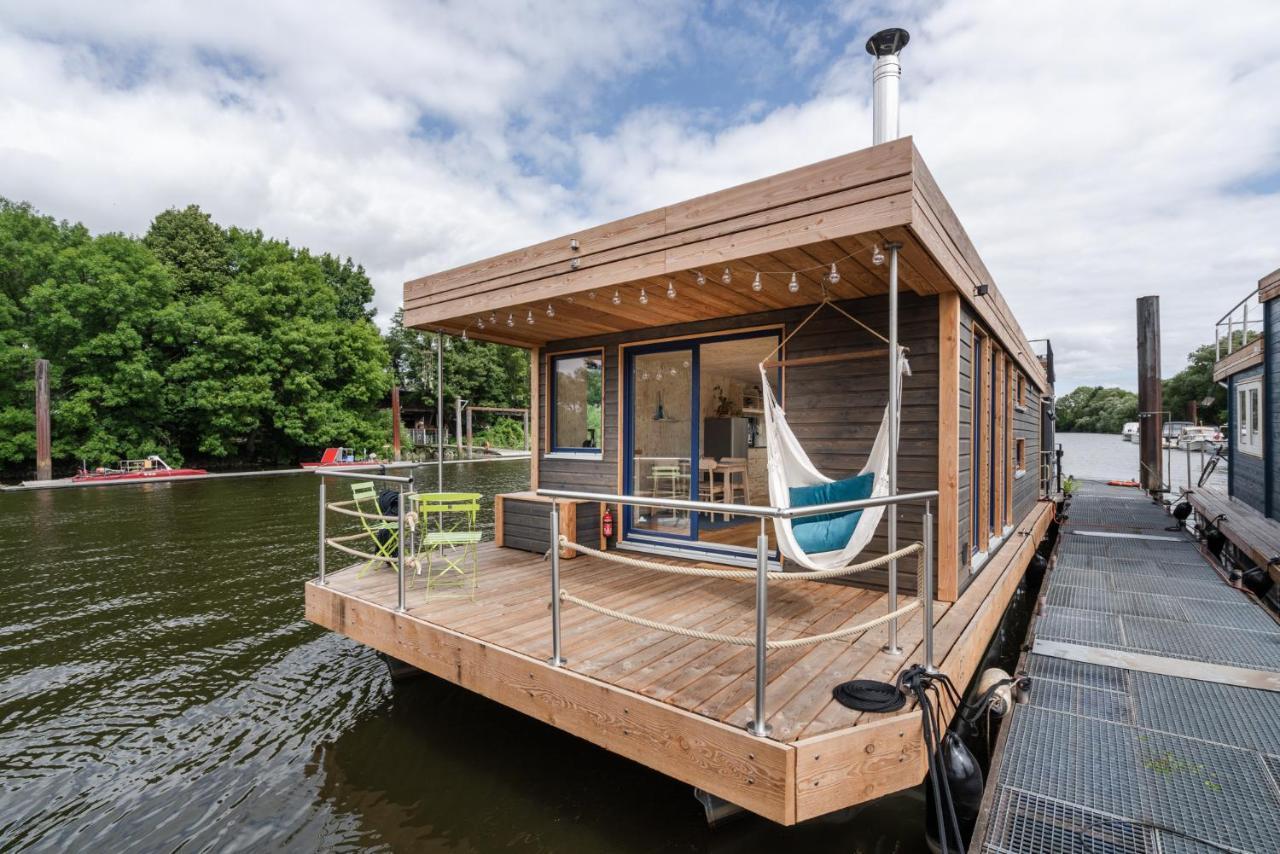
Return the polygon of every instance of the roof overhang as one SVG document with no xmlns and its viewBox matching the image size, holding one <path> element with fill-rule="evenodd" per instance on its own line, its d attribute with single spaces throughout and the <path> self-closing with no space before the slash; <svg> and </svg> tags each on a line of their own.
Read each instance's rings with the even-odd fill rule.
<svg viewBox="0 0 1280 854">
<path fill-rule="evenodd" d="M 560 340 L 815 304 L 825 292 L 842 300 L 887 293 L 888 266 L 871 262 L 872 247 L 900 243 L 900 286 L 922 295 L 957 291 L 1030 376 L 1047 388 L 1044 369 L 957 218 L 908 136 L 904 138 L 551 240 L 471 264 L 405 282 L 405 325 L 527 347 Z M 832 262 L 839 262 L 840 282 L 828 285 L 824 274 Z M 734 280 L 726 286 L 718 279 L 726 264 L 734 270 Z M 755 272 L 762 272 L 765 286 L 757 293 L 750 286 Z M 793 295 L 786 286 L 795 271 L 802 287 Z M 978 284 L 990 285 L 984 297 L 974 295 Z M 670 282 L 678 294 L 674 300 L 665 297 Z M 645 305 L 638 300 L 642 288 L 649 299 Z"/>
</svg>

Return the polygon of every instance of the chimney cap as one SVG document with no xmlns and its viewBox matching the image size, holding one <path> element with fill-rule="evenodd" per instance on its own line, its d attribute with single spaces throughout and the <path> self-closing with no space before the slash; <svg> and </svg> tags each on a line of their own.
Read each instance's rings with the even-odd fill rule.
<svg viewBox="0 0 1280 854">
<path fill-rule="evenodd" d="M 909 42 L 909 34 L 904 28 L 888 28 L 878 32 L 868 39 L 865 46 L 868 54 L 875 56 L 887 56 L 897 54 Z"/>
</svg>

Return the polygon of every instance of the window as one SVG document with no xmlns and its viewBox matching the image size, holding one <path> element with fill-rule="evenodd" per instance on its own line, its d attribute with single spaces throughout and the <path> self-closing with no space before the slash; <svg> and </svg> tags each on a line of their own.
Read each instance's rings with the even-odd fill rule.
<svg viewBox="0 0 1280 854">
<path fill-rule="evenodd" d="M 1016 404 L 1018 408 L 1023 408 L 1027 405 L 1026 396 L 1026 383 L 1024 375 L 1018 372 L 1016 376 L 1016 390 L 1015 395 Z"/>
<path fill-rule="evenodd" d="M 1254 456 L 1261 456 L 1263 448 L 1262 441 L 1262 406 L 1261 401 L 1262 385 L 1261 376 L 1237 382 L 1236 410 L 1233 414 L 1237 433 L 1237 451 Z"/>
<path fill-rule="evenodd" d="M 551 451 L 559 453 L 579 453 L 600 454 L 602 446 L 603 351 L 553 356 L 550 361 L 550 419 Z"/>
<path fill-rule="evenodd" d="M 1023 437 L 1016 440 L 1016 467 L 1018 472 L 1026 472 L 1026 441 Z"/>
</svg>

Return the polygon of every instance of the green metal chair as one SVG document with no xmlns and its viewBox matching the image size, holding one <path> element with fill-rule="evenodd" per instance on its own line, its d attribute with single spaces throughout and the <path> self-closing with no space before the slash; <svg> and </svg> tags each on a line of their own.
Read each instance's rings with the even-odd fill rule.
<svg viewBox="0 0 1280 854">
<path fill-rule="evenodd" d="M 418 509 L 418 529 L 416 574 L 423 574 L 425 557 L 426 586 L 426 600 L 430 600 L 433 590 L 447 588 L 469 590 L 471 601 L 475 600 L 478 548 L 482 534 L 477 528 L 477 517 L 480 507 L 480 493 L 427 493 L 411 496 Z"/>
<path fill-rule="evenodd" d="M 397 553 L 399 530 L 398 523 L 377 519 L 381 514 L 375 485 L 371 482 L 359 482 L 352 485 L 352 493 L 356 511 L 361 514 L 359 518 L 362 528 L 369 536 L 374 548 L 374 554 L 388 560 L 387 566 L 394 566 Z M 382 560 L 368 560 L 359 571 L 357 577 L 361 577 Z M 389 532 L 380 537 L 380 532 Z"/>
</svg>

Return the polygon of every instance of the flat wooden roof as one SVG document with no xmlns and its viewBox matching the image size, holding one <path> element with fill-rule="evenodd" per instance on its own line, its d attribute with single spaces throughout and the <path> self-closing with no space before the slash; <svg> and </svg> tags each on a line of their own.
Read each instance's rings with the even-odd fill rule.
<svg viewBox="0 0 1280 854">
<path fill-rule="evenodd" d="M 953 210 L 943 196 L 910 137 L 900 139 L 406 282 L 404 288 L 405 325 L 535 348 L 551 341 L 813 304 L 821 300 L 825 265 L 840 261 L 841 282 L 826 286 L 831 296 L 848 299 L 887 293 L 888 265 L 873 265 L 870 248 L 892 241 L 901 242 L 900 277 L 903 287 L 924 295 L 956 290 L 1041 388 L 1048 388 L 1046 373 Z M 752 292 L 750 279 L 757 270 L 770 273 L 761 292 Z M 792 295 L 786 287 L 791 271 L 798 271 L 801 290 Z M 734 268 L 735 279 L 727 287 L 718 280 L 725 264 Z M 986 296 L 974 297 L 977 284 L 991 285 Z M 677 299 L 665 298 L 668 282 L 675 283 Z M 644 306 L 638 301 L 642 287 L 650 298 Z M 611 299 L 616 289 L 623 301 L 616 306 Z M 545 314 L 549 302 L 555 306 L 555 317 Z M 696 285 L 697 273 L 705 274 L 705 284 Z"/>
</svg>

